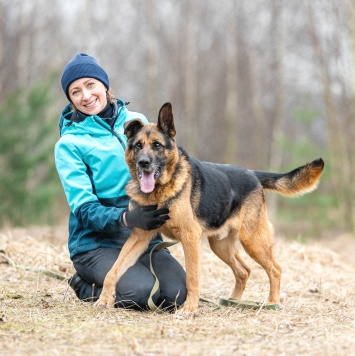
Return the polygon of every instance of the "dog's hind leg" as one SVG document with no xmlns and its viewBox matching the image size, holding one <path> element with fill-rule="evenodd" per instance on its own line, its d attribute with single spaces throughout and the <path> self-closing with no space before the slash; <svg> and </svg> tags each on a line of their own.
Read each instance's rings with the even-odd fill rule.
<svg viewBox="0 0 355 356">
<path fill-rule="evenodd" d="M 272 227 L 268 219 L 265 205 L 263 205 L 260 210 L 259 215 L 259 221 L 254 221 L 256 228 L 251 229 L 249 224 L 242 224 L 239 235 L 239 239 L 245 250 L 255 261 L 263 267 L 269 277 L 270 289 L 268 300 L 268 304 L 275 304 L 280 302 L 280 284 L 282 269 L 274 260 L 272 246 L 272 236 L 273 234 Z"/>
<path fill-rule="evenodd" d="M 235 279 L 235 285 L 231 297 L 235 299 L 240 299 L 243 293 L 247 283 L 251 270 L 247 264 L 243 261 L 239 254 L 237 250 L 236 239 L 236 232 L 232 230 L 227 237 L 220 240 L 216 237 L 209 237 L 208 240 L 212 251 L 224 262 L 232 269 Z"/>
</svg>

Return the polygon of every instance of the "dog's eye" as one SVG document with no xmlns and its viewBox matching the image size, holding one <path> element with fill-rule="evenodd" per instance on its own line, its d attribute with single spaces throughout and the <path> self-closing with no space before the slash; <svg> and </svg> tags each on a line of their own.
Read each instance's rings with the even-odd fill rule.
<svg viewBox="0 0 355 356">
<path fill-rule="evenodd" d="M 154 140 L 153 145 L 154 149 L 159 150 L 162 146 L 159 142 L 155 141 Z"/>
<path fill-rule="evenodd" d="M 137 151 L 142 149 L 142 144 L 140 141 L 136 143 L 134 147 L 135 150 Z"/>
</svg>

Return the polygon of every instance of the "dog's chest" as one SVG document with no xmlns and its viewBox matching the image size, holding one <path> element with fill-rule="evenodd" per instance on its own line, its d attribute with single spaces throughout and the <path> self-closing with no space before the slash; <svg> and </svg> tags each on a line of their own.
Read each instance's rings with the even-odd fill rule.
<svg viewBox="0 0 355 356">
<path fill-rule="evenodd" d="M 179 236 L 180 235 L 179 233 L 180 229 L 176 228 L 170 228 L 167 226 L 162 226 L 164 227 L 160 228 L 160 232 L 166 237 L 171 239 L 179 241 L 181 240 Z M 167 223 L 164 225 L 168 225 Z"/>
</svg>

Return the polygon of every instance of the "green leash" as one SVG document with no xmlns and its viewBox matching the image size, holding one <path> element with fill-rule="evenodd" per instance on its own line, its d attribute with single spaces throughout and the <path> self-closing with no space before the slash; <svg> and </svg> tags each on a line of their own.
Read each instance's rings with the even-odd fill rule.
<svg viewBox="0 0 355 356">
<path fill-rule="evenodd" d="M 153 287 L 150 293 L 150 295 L 148 299 L 148 306 L 150 310 L 154 311 L 159 308 L 158 307 L 153 301 L 152 297 L 156 292 L 159 288 L 159 280 L 157 276 L 154 271 L 152 261 L 152 256 L 153 252 L 163 248 L 166 248 L 174 245 L 178 243 L 178 241 L 171 241 L 167 242 L 162 242 L 154 246 L 150 252 L 150 270 L 152 274 L 153 274 L 155 278 L 155 282 Z"/>
<path fill-rule="evenodd" d="M 224 299 L 226 298 L 220 298 L 219 301 L 219 305 L 223 307 L 231 306 L 233 307 L 245 309 L 254 309 L 259 310 L 257 309 L 276 310 L 282 310 L 283 308 L 282 304 L 272 304 L 268 305 L 263 303 L 251 301 L 234 299 L 232 298 Z"/>
</svg>

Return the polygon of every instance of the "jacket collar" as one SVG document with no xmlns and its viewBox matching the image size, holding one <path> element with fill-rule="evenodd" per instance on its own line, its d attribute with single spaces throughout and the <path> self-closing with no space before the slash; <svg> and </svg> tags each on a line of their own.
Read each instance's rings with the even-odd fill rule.
<svg viewBox="0 0 355 356">
<path fill-rule="evenodd" d="M 81 113 L 78 116 L 78 112 L 72 110 L 72 105 L 68 104 L 63 110 L 60 117 L 59 126 L 60 135 L 62 135 L 65 128 L 70 126 L 75 123 L 83 122 L 86 118 L 91 117 Z M 124 102 L 120 99 L 116 99 L 116 102 L 112 104 L 112 113 L 111 117 L 106 118 L 102 118 L 108 125 L 113 126 L 117 119 L 121 110 L 125 108 L 130 102 Z M 105 113 L 106 111 L 106 107 L 103 111 Z M 97 115 L 92 115 L 95 116 Z"/>
<path fill-rule="evenodd" d="M 98 116 L 103 119 L 103 120 L 108 122 L 113 121 L 117 118 L 118 106 L 117 102 L 114 102 L 112 105 L 109 101 L 106 106 L 101 112 L 94 116 Z M 72 114 L 71 118 L 70 119 L 71 122 L 80 122 L 84 120 L 88 117 L 93 115 L 87 115 L 79 111 L 75 110 Z"/>
</svg>

